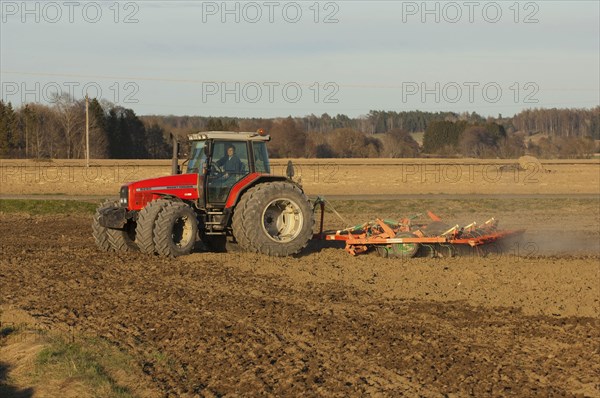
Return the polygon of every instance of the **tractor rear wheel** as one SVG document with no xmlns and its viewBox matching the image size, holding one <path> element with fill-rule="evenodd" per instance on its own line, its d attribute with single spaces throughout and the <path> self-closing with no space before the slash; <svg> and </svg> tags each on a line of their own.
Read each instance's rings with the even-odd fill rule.
<svg viewBox="0 0 600 398">
<path fill-rule="evenodd" d="M 282 181 L 263 183 L 248 190 L 241 198 L 234 211 L 232 223 L 233 233 L 241 248 L 247 251 L 256 252 L 274 256 L 288 256 L 300 252 L 308 243 L 313 234 L 314 216 L 309 201 L 300 188 L 294 184 Z"/>
<path fill-rule="evenodd" d="M 100 250 L 105 251 L 112 251 L 114 250 L 111 244 L 108 239 L 108 228 L 104 227 L 99 224 L 100 212 L 102 209 L 114 206 L 114 201 L 108 200 L 101 204 L 97 209 L 93 218 L 92 227 L 92 235 L 97 246 Z"/>
<path fill-rule="evenodd" d="M 136 230 L 136 242 L 141 252 L 148 254 L 155 254 L 154 233 L 155 224 L 159 214 L 167 205 L 170 201 L 163 199 L 150 201 L 138 214 Z"/>
<path fill-rule="evenodd" d="M 198 225 L 197 216 L 194 210 L 189 205 L 179 202 L 168 202 L 159 213 L 155 222 L 153 241 L 154 243 L 154 250 L 160 255 L 175 257 L 190 254 L 194 247 L 198 233 Z"/>
</svg>

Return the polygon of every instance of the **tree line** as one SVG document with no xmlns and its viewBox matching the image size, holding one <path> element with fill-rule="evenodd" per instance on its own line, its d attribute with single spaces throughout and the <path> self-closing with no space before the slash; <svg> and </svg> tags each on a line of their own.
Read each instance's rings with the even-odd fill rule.
<svg viewBox="0 0 600 398">
<path fill-rule="evenodd" d="M 600 140 L 600 107 L 589 109 L 532 109 L 523 111 L 512 117 L 483 117 L 474 112 L 470 113 L 405 111 L 371 111 L 366 115 L 354 119 L 342 114 L 334 116 L 326 114 L 291 118 L 251 118 L 188 116 L 137 116 L 134 111 L 92 98 L 89 105 L 91 158 L 169 158 L 171 153 L 171 135 L 186 143 L 187 135 L 194 132 L 215 130 L 252 131 L 262 128 L 271 134 L 270 152 L 272 157 L 300 157 L 323 158 L 375 157 L 463 156 L 489 158 L 513 158 L 526 154 L 549 158 L 563 157 L 567 158 L 588 157 L 598 150 L 595 140 Z M 83 158 L 85 154 L 85 100 L 76 101 L 64 95 L 55 97 L 52 105 L 28 104 L 14 110 L 11 104 L 0 101 L 0 158 Z M 416 142 L 414 133 L 422 133 L 422 142 Z"/>
<path fill-rule="evenodd" d="M 411 133 L 424 132 L 432 122 L 443 121 L 450 121 L 455 122 L 464 121 L 471 124 L 484 124 L 489 121 L 502 125 L 508 133 L 521 132 L 530 135 L 543 132 L 551 135 L 589 137 L 596 140 L 600 139 L 600 106 L 590 109 L 533 109 L 525 110 L 511 117 L 498 116 L 485 118 L 474 112 L 468 113 L 408 111 L 399 112 L 391 111 L 377 111 L 373 110 L 361 117 L 351 118 L 346 115 L 340 114 L 332 116 L 326 113 L 319 116 L 313 114 L 307 116 L 294 118 L 300 128 L 307 133 L 311 131 L 324 133 L 343 128 L 350 128 L 370 135 L 375 134 L 382 134 L 392 130 L 399 129 Z M 170 129 L 175 133 L 186 133 L 190 131 L 200 131 L 206 129 L 214 117 L 204 116 L 143 116 L 143 120 L 156 122 Z M 279 119 L 241 118 L 220 118 L 224 124 L 242 125 L 246 123 L 255 124 L 266 120 L 273 121 Z"/>
<path fill-rule="evenodd" d="M 587 158 L 600 151 L 596 140 L 600 140 L 600 106 L 592 109 L 536 109 L 523 111 L 512 117 L 485 118 L 475 113 L 432 112 L 412 111 L 406 112 L 372 111 L 364 117 L 350 118 L 345 115 L 330 116 L 326 114 L 292 118 L 263 119 L 259 118 L 223 118 L 179 116 L 143 116 L 144 122 L 157 124 L 183 137 L 191 131 L 229 130 L 242 131 L 254 131 L 262 127 L 272 135 L 270 150 L 273 157 L 305 157 L 328 158 L 359 157 L 386 157 L 461 156 L 485 158 L 513 158 L 528 154 L 543 158 Z M 411 133 L 423 132 L 422 146 L 416 142 Z"/>
<path fill-rule="evenodd" d="M 32 103 L 14 110 L 10 103 L 0 102 L 0 158 L 30 158 L 43 159 L 47 158 L 76 159 L 85 158 L 86 125 L 85 100 L 74 100 L 67 95 L 54 96 L 52 106 Z M 90 99 L 89 104 L 89 125 L 90 157 L 96 159 L 108 158 L 119 159 L 165 158 L 170 156 L 171 146 L 168 134 L 162 126 L 144 123 L 132 110 L 117 106 L 107 102 Z"/>
</svg>

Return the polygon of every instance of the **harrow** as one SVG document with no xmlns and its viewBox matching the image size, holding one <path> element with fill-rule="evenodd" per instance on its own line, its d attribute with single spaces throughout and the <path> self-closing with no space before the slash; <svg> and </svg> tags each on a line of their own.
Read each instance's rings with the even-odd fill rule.
<svg viewBox="0 0 600 398">
<path fill-rule="evenodd" d="M 335 231 L 323 231 L 324 212 L 327 201 L 320 197 L 314 202 L 315 210 L 318 205 L 321 211 L 320 232 L 315 237 L 330 241 L 345 241 L 345 250 L 353 256 L 364 253 L 374 248 L 381 257 L 390 258 L 409 258 L 421 253 L 434 257 L 453 257 L 463 248 L 471 248 L 480 254 L 484 253 L 484 247 L 505 238 L 517 236 L 525 232 L 525 229 L 511 230 L 498 230 L 499 221 L 492 217 L 481 224 L 474 222 L 465 226 L 455 225 L 451 227 L 434 213 L 427 211 L 430 222 L 424 223 L 415 222 L 423 215 L 419 214 L 397 221 L 378 218 L 372 221 Z M 338 217 L 343 218 L 331 207 L 333 211 Z"/>
</svg>

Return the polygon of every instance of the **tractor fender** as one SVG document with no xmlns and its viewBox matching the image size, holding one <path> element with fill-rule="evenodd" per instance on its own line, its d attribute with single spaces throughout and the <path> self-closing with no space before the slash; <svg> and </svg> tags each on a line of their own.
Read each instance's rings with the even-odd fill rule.
<svg viewBox="0 0 600 398">
<path fill-rule="evenodd" d="M 221 223 L 224 227 L 228 225 L 230 220 L 231 220 L 232 214 L 237 204 L 244 193 L 249 189 L 259 184 L 268 182 L 281 181 L 292 181 L 282 176 L 274 176 L 269 174 L 251 173 L 236 183 L 231 189 L 224 208 L 224 216 Z"/>
<path fill-rule="evenodd" d="M 238 202 L 240 198 L 247 190 L 256 185 L 260 183 L 270 182 L 277 181 L 289 181 L 286 177 L 280 176 L 275 176 L 267 174 L 251 173 L 236 183 L 231 189 L 229 195 L 225 204 L 225 209 L 233 209 Z"/>
</svg>

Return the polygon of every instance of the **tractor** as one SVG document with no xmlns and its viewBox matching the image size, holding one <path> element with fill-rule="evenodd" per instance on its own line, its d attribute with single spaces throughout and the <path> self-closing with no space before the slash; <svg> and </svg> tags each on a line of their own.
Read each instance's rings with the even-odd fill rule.
<svg viewBox="0 0 600 398">
<path fill-rule="evenodd" d="M 288 165 L 287 177 L 272 175 L 266 144 L 271 138 L 261 130 L 257 132 L 226 132 L 216 131 L 195 133 L 189 136 L 190 146 L 190 157 L 181 165 L 187 169 L 182 174 L 175 156 L 173 175 L 128 183 L 121 187 L 119 201 L 106 201 L 97 209 L 92 224 L 93 236 L 98 247 L 105 251 L 138 250 L 144 253 L 175 257 L 191 253 L 199 241 L 216 250 L 223 250 L 231 242 L 244 250 L 274 256 L 287 256 L 299 253 L 313 236 L 314 211 L 301 186 L 292 180 L 294 166 Z"/>
</svg>

